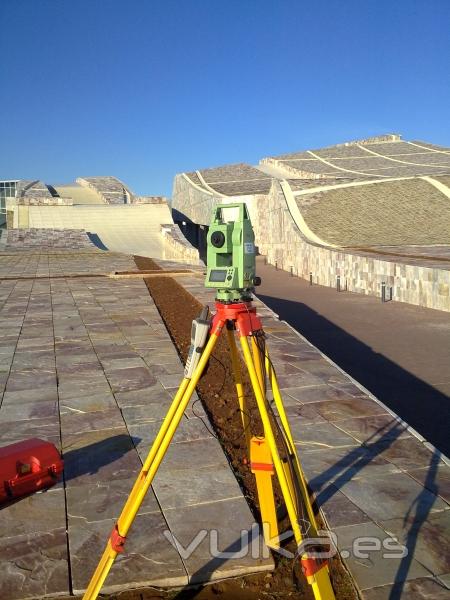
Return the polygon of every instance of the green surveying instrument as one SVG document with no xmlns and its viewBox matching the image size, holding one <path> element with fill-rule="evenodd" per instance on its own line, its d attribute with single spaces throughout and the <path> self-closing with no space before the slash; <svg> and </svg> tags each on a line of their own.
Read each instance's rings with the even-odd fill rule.
<svg viewBox="0 0 450 600">
<path fill-rule="evenodd" d="M 260 285 L 261 281 L 256 275 L 254 233 L 245 203 L 237 203 L 235 204 L 224 204 L 216 207 L 207 237 L 207 273 L 205 283 L 206 287 L 217 289 L 217 301 L 231 302 L 251 300 L 251 293 L 254 287 Z"/>
<path fill-rule="evenodd" d="M 206 286 L 217 289 L 215 313 L 210 317 L 208 306 L 203 309 L 199 318 L 192 321 L 191 346 L 186 363 L 183 379 L 121 513 L 111 533 L 102 556 L 82 600 L 95 600 L 118 554 L 123 552 L 128 532 L 163 459 L 192 396 L 222 333 L 227 335 L 239 409 L 247 450 L 246 464 L 255 477 L 265 544 L 277 552 L 282 547 L 273 486 L 273 476 L 277 478 L 297 549 L 297 553 L 303 573 L 311 586 L 316 600 L 336 600 L 330 580 L 327 559 L 331 554 L 320 549 L 317 525 L 305 479 L 284 407 L 275 371 L 266 344 L 266 336 L 251 297 L 253 288 L 261 282 L 255 274 L 255 256 L 254 235 L 245 203 L 219 205 L 215 208 L 208 236 Z M 242 374 L 243 363 L 247 369 L 263 432 L 263 436 L 255 434 L 255 423 L 245 395 Z M 272 392 L 273 401 L 268 399 L 268 389 Z M 237 337 L 240 343 L 240 352 L 236 342 Z"/>
</svg>

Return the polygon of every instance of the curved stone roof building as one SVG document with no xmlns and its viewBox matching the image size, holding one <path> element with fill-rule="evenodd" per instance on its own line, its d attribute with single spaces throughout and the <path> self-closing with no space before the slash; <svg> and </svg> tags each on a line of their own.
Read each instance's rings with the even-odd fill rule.
<svg viewBox="0 0 450 600">
<path fill-rule="evenodd" d="M 102 250 L 177 260 L 186 259 L 197 262 L 198 252 L 188 244 L 178 228 L 173 222 L 170 208 L 166 198 L 157 196 L 137 196 L 120 180 L 111 176 L 80 177 L 74 182 L 50 185 L 41 181 L 21 180 L 14 182 L 14 196 L 7 199 L 6 214 L 9 234 L 0 236 L 0 249 L 11 246 L 22 246 L 25 250 L 31 247 L 49 247 L 61 249 L 79 244 L 95 245 Z"/>
<path fill-rule="evenodd" d="M 260 251 L 279 266 L 307 277 L 314 273 L 318 282 L 333 286 L 338 274 L 346 279 L 348 288 L 367 293 L 378 293 L 382 281 L 396 288 L 400 277 L 405 283 L 405 275 L 392 273 L 392 263 L 440 270 L 441 275 L 424 272 L 417 276 L 397 298 L 428 306 L 450 310 L 447 281 L 450 270 L 450 149 L 419 141 L 403 141 L 399 135 L 390 134 L 313 150 L 289 153 L 274 157 L 263 158 L 256 167 L 241 163 L 179 174 L 174 181 L 173 204 L 176 218 L 189 220 L 197 224 L 208 225 L 212 207 L 219 202 L 245 200 L 249 207 Z M 361 272 L 362 257 L 391 263 L 380 268 L 370 265 Z M 431 290 L 424 291 L 432 278 L 435 283 L 433 290 L 434 300 L 430 300 Z M 325 250 L 334 252 L 325 259 L 318 256 Z M 336 266 L 351 262 L 347 267 Z"/>
</svg>

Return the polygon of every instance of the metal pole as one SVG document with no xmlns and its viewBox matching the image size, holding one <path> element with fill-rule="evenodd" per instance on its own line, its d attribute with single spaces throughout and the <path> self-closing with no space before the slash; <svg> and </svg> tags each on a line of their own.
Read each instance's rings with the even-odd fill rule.
<svg viewBox="0 0 450 600">
<path fill-rule="evenodd" d="M 311 287 L 313 284 L 313 276 L 312 272 L 310 272 L 309 277 L 309 283 Z"/>
<path fill-rule="evenodd" d="M 381 300 L 383 303 L 386 302 L 386 283 L 383 281 L 381 284 Z"/>
<path fill-rule="evenodd" d="M 392 286 L 388 289 L 390 289 L 389 300 L 392 301 L 393 297 L 393 288 Z"/>
<path fill-rule="evenodd" d="M 337 285 L 336 283 L 337 291 L 340 292 L 341 290 L 340 279 L 340 275 L 338 275 L 337 278 Z"/>
<path fill-rule="evenodd" d="M 293 277 L 294 275 L 294 268 L 291 264 L 290 271 L 290 276 Z"/>
<path fill-rule="evenodd" d="M 278 263 L 279 262 L 275 261 L 275 269 L 278 270 Z"/>
</svg>

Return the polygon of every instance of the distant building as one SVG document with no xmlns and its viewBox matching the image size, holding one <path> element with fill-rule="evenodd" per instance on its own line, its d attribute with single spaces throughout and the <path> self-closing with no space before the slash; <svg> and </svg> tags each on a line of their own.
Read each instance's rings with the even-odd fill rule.
<svg viewBox="0 0 450 600">
<path fill-rule="evenodd" d="M 249 209 L 260 253 L 265 255 L 270 263 L 316 283 L 334 287 L 338 277 L 341 286 L 356 292 L 379 295 L 383 286 L 394 299 L 450 311 L 450 149 L 424 142 L 403 141 L 399 135 L 390 134 L 319 149 L 288 153 L 279 156 L 263 158 L 256 167 L 241 163 L 177 174 L 174 181 L 172 205 L 175 219 L 192 243 L 197 244 L 201 253 L 213 205 L 244 200 Z"/>
<path fill-rule="evenodd" d="M 16 197 L 17 188 L 18 180 L 2 180 L 0 183 L 0 226 L 6 224 L 6 207 L 7 199 Z"/>
</svg>

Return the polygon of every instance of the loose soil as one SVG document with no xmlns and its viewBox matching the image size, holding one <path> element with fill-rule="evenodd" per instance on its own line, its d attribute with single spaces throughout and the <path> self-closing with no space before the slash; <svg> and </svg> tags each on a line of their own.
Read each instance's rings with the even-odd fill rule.
<svg viewBox="0 0 450 600">
<path fill-rule="evenodd" d="M 256 520 L 260 521 L 255 481 L 247 463 L 247 452 L 240 414 L 238 408 L 230 355 L 225 336 L 222 336 L 218 341 L 208 366 L 197 387 L 199 397 L 221 444 Z M 313 600 L 314 596 L 299 568 L 299 562 L 274 554 L 276 567 L 273 572 L 246 576 L 182 590 L 169 590 L 147 589 L 126 591 L 108 596 L 109 600 L 218 600 L 271 600 L 289 598 Z M 203 307 L 191 294 L 170 277 L 144 279 L 147 286 L 183 362 L 185 362 L 190 344 L 191 323 L 199 314 Z M 351 579 L 339 557 L 334 557 L 330 563 L 330 573 L 337 600 L 358 600 L 358 595 Z M 252 434 L 261 434 L 262 428 L 247 373 L 243 368 L 243 381 L 252 423 Z M 143 270 L 159 269 L 158 265 L 150 259 L 142 257 L 134 257 L 137 267 Z M 282 512 L 279 489 L 275 488 L 275 492 L 280 511 Z M 295 545 L 292 540 L 285 548 L 295 552 Z M 318 513 L 319 526 L 324 526 Z"/>
<path fill-rule="evenodd" d="M 150 258 L 139 256 L 133 256 L 135 264 L 139 270 L 162 270 L 160 266 L 154 261 Z"/>
</svg>

